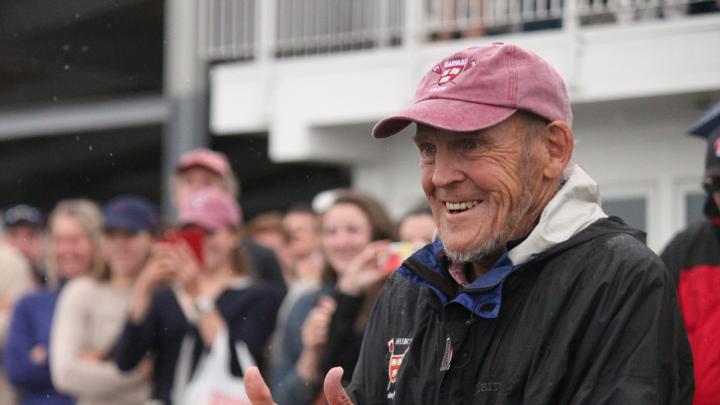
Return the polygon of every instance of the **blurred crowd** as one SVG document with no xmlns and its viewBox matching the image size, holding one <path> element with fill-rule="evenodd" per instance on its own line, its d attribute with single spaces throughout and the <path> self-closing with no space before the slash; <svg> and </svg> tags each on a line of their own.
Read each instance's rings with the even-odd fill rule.
<svg viewBox="0 0 720 405">
<path fill-rule="evenodd" d="M 2 365 L 0 369 L 0 404 L 188 404 L 205 369 L 200 366 L 217 347 L 231 347 L 227 370 L 238 378 L 246 367 L 257 364 L 271 379 L 273 394 L 279 403 L 312 404 L 322 400 L 321 379 L 330 367 L 342 365 L 351 377 L 369 312 L 389 272 L 412 250 L 433 241 L 435 227 L 429 207 L 420 205 L 407 213 L 398 223 L 393 222 L 380 201 L 357 190 L 333 190 L 314 202 L 302 200 L 284 212 L 264 212 L 246 223 L 238 202 L 238 183 L 225 155 L 210 150 L 199 149 L 186 153 L 176 164 L 172 192 L 177 215 L 172 224 L 162 224 L 154 204 L 140 196 L 119 195 L 101 206 L 87 199 L 63 199 L 46 215 L 29 205 L 17 205 L 4 211 L 4 234 L 0 246 L 0 337 Z"/>
</svg>

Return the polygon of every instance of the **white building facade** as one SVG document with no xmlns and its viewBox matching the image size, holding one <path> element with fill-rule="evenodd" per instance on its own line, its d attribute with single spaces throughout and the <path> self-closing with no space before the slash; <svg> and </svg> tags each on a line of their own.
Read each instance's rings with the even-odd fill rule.
<svg viewBox="0 0 720 405">
<path fill-rule="evenodd" d="M 277 162 L 320 161 L 346 165 L 352 172 L 353 186 L 379 196 L 397 217 L 422 199 L 417 154 L 410 138 L 411 130 L 386 140 L 373 140 L 369 131 L 377 120 L 410 104 L 416 83 L 440 58 L 463 47 L 500 41 L 519 45 L 544 57 L 560 72 L 568 84 L 573 105 L 576 142 L 575 160 L 599 182 L 604 208 L 648 232 L 648 245 L 658 252 L 674 233 L 701 214 L 704 141 L 685 135 L 687 129 L 720 95 L 720 12 L 697 12 L 705 6 L 716 11 L 716 2 L 640 0 L 537 0 L 533 1 L 451 0 L 414 1 L 410 0 L 211 0 L 201 6 L 200 54 L 210 65 L 210 131 L 217 136 L 267 133 L 271 158 Z"/>
</svg>

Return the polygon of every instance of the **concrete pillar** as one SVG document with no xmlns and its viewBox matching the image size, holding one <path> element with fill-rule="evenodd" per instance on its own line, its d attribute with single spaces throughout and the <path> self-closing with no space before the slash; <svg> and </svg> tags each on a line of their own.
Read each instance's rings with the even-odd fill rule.
<svg viewBox="0 0 720 405">
<path fill-rule="evenodd" d="M 171 201 L 171 183 L 174 165 L 182 153 L 193 148 L 207 145 L 209 138 L 208 134 L 207 89 L 207 66 L 200 57 L 198 40 L 203 29 L 204 22 L 197 16 L 205 14 L 200 12 L 198 0 L 165 0 L 164 94 L 169 112 L 163 131 L 162 177 L 163 187 L 162 215 L 166 220 L 174 217 L 174 211 Z"/>
</svg>

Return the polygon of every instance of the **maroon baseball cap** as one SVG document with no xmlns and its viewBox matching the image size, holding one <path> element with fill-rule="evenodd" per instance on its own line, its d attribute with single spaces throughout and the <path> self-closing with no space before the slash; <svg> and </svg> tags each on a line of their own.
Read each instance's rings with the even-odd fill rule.
<svg viewBox="0 0 720 405">
<path fill-rule="evenodd" d="M 194 192 L 180 202 L 178 212 L 178 222 L 180 226 L 189 225 L 196 225 L 211 231 L 216 230 L 225 226 L 232 226 L 236 227 L 240 225 L 242 220 L 240 207 L 233 197 L 229 194 L 215 188 L 205 188 Z"/>
<path fill-rule="evenodd" d="M 189 151 L 183 155 L 175 166 L 176 172 L 182 172 L 192 167 L 203 167 L 219 175 L 224 178 L 232 173 L 232 170 L 227 158 L 223 153 L 204 148 L 200 148 Z"/>
<path fill-rule="evenodd" d="M 520 109 L 554 121 L 558 120 L 572 125 L 572 114 L 566 86 L 559 74 L 544 60 L 535 54 L 513 45 L 497 42 L 489 45 L 468 48 L 444 58 L 424 76 L 417 88 L 413 105 L 378 122 L 372 132 L 375 138 L 384 138 L 397 133 L 413 122 L 455 132 L 475 131 L 500 123 Z"/>
</svg>

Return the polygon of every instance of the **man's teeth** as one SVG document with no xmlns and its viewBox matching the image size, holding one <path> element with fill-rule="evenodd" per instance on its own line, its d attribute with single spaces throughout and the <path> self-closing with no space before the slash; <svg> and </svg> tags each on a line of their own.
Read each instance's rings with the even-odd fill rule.
<svg viewBox="0 0 720 405">
<path fill-rule="evenodd" d="M 477 205 L 481 203 L 477 199 L 476 201 L 454 202 L 446 202 L 446 208 L 451 211 L 463 211 L 472 208 Z"/>
</svg>

